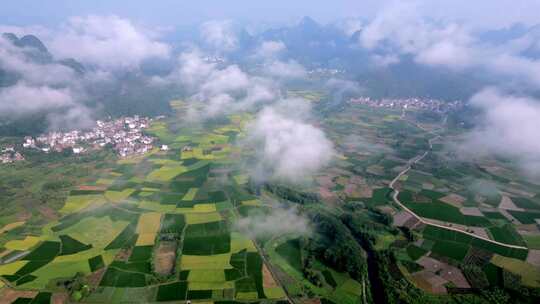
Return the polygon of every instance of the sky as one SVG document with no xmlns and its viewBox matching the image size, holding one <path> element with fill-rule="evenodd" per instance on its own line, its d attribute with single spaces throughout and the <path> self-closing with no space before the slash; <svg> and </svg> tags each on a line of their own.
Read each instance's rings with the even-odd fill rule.
<svg viewBox="0 0 540 304">
<path fill-rule="evenodd" d="M 212 19 L 231 19 L 248 24 L 266 24 L 291 23 L 304 16 L 310 16 L 322 23 L 326 23 L 345 18 L 357 18 L 372 19 L 383 7 L 397 1 L 383 0 L 335 0 L 331 1 L 295 0 L 254 1 L 250 0 L 207 0 L 189 1 L 167 0 L 152 1 L 142 0 L 86 0 L 82 1 L 64 0 L 3 0 L 0 12 L 0 19 L 4 24 L 21 25 L 31 25 L 38 24 L 47 26 L 60 24 L 72 16 L 97 15 L 115 15 L 130 19 L 136 23 L 152 26 L 172 26 L 177 27 L 193 25 Z M 422 15 L 436 19 L 457 20 L 480 27 L 503 27 L 516 22 L 531 24 L 540 23 L 540 1 L 534 0 L 436 0 L 415 0 L 399 2 L 418 2 Z"/>
</svg>

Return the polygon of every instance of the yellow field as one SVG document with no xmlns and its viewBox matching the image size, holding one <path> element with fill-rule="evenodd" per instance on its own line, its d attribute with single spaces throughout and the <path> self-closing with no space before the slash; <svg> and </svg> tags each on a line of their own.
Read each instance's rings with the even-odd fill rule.
<svg viewBox="0 0 540 304">
<path fill-rule="evenodd" d="M 82 261 L 86 261 L 89 259 L 98 255 L 102 255 L 104 261 L 106 265 L 110 264 L 114 259 L 115 255 L 118 253 L 119 249 L 109 250 L 105 251 L 101 248 L 92 248 L 89 250 L 83 251 L 75 254 L 58 256 L 51 262 L 60 263 L 75 262 Z"/>
<path fill-rule="evenodd" d="M 241 204 L 247 206 L 262 206 L 262 204 L 259 200 L 255 199 L 253 200 L 242 201 Z"/>
<path fill-rule="evenodd" d="M 65 204 L 59 211 L 61 214 L 65 214 L 74 213 L 84 209 L 88 207 L 93 204 L 100 205 L 106 202 L 105 196 L 101 195 L 78 195 L 76 196 L 69 196 L 66 201 Z"/>
<path fill-rule="evenodd" d="M 186 167 L 176 164 L 178 165 L 167 165 L 160 168 L 151 172 L 148 176 L 148 180 L 155 181 L 159 181 L 164 182 L 172 180 L 175 177 L 179 175 L 188 171 Z"/>
<path fill-rule="evenodd" d="M 220 269 L 230 269 L 234 268 L 229 264 L 231 253 L 226 253 L 224 254 L 213 255 L 207 256 L 201 256 L 181 255 L 181 270 L 189 270 Z"/>
<path fill-rule="evenodd" d="M 268 299 L 280 299 L 285 297 L 286 295 L 282 287 L 265 287 L 264 289 L 264 293 Z"/>
<path fill-rule="evenodd" d="M 134 191 L 135 193 L 135 189 L 125 189 L 122 191 L 106 191 L 105 194 L 105 198 L 111 202 L 116 203 L 118 203 L 123 201 L 129 197 Z"/>
<path fill-rule="evenodd" d="M 195 197 L 198 191 L 198 188 L 190 188 L 187 193 L 186 193 L 182 199 L 182 200 L 187 201 L 192 201 Z"/>
<path fill-rule="evenodd" d="M 136 242 L 136 246 L 141 246 L 154 245 L 156 236 L 158 234 L 154 233 L 143 233 L 138 235 L 138 238 Z"/>
<path fill-rule="evenodd" d="M 154 234 L 158 232 L 160 228 L 161 213 L 154 212 L 151 212 L 147 213 L 143 213 L 139 218 L 138 224 L 136 229 L 136 233 L 141 234 L 150 233 L 154 233 Z"/>
<path fill-rule="evenodd" d="M 258 298 L 258 293 L 256 292 L 238 292 L 236 295 L 236 300 L 257 300 Z"/>
<path fill-rule="evenodd" d="M 8 264 L 0 265 L 0 275 L 12 275 L 14 274 L 25 265 L 29 261 L 16 261 Z"/>
<path fill-rule="evenodd" d="M 213 222 L 222 220 L 222 219 L 221 215 L 217 212 L 214 212 L 210 213 L 187 213 L 185 214 L 186 218 L 186 223 L 189 224 L 199 224 Z"/>
<path fill-rule="evenodd" d="M 2 234 L 16 228 L 21 226 L 25 224 L 25 222 L 23 221 L 17 221 L 19 222 L 15 222 L 7 224 L 3 227 L 0 230 L 0 234 Z"/>
<path fill-rule="evenodd" d="M 157 202 L 149 201 L 140 201 L 138 205 L 139 208 L 148 210 L 162 213 L 173 212 L 175 211 L 176 207 L 175 205 L 164 205 Z"/>
<path fill-rule="evenodd" d="M 96 181 L 96 184 L 101 185 L 107 185 L 107 186 L 112 184 L 113 182 L 114 184 L 114 180 L 112 179 L 101 178 Z"/>
<path fill-rule="evenodd" d="M 249 178 L 250 177 L 246 174 L 241 174 L 243 175 L 237 175 L 233 176 L 233 178 L 236 182 L 237 184 L 242 185 L 247 183 Z"/>
<path fill-rule="evenodd" d="M 223 270 L 224 269 L 191 269 L 188 276 L 188 280 L 191 285 L 191 282 L 225 282 L 225 274 Z"/>
<path fill-rule="evenodd" d="M 5 248 L 12 250 L 18 250 L 22 251 L 27 250 L 34 246 L 38 243 L 40 242 L 41 238 L 33 236 L 26 236 L 24 240 L 14 240 L 10 241 L 5 244 Z"/>
<path fill-rule="evenodd" d="M 51 279 L 61 277 L 72 277 L 74 274 L 79 273 L 87 274 L 91 272 L 88 261 L 83 259 L 82 261 L 72 262 L 52 262 L 48 264 L 43 267 L 38 269 L 32 274 L 36 276 L 35 280 L 22 285 L 22 287 L 26 288 L 39 289 L 44 289 L 47 285 Z"/>
<path fill-rule="evenodd" d="M 209 204 L 198 204 L 193 207 L 195 213 L 196 212 L 208 213 L 217 211 L 216 206 L 215 204 L 211 203 Z"/>
<path fill-rule="evenodd" d="M 94 218 L 96 217 L 88 217 L 83 219 L 76 224 L 62 231 L 61 234 L 66 234 L 85 244 L 90 244 L 95 248 L 104 248 L 128 225 L 128 221 L 113 221 L 108 217 Z"/>
<path fill-rule="evenodd" d="M 245 237 L 239 233 L 235 232 L 231 232 L 231 253 L 236 253 L 241 251 L 242 250 L 247 249 L 248 252 L 256 252 L 257 250 L 255 246 L 252 241 L 249 238 Z"/>
<path fill-rule="evenodd" d="M 189 290 L 214 290 L 233 289 L 234 287 L 234 281 L 230 281 L 210 282 L 191 282 L 190 280 L 189 285 Z M 196 303 L 199 304 L 204 304 L 205 302 L 199 302 Z M 210 304 L 214 302 L 207 302 L 205 303 L 210 303 Z"/>
<path fill-rule="evenodd" d="M 540 287 L 540 270 L 523 261 L 516 259 L 506 257 L 495 254 L 492 258 L 491 261 L 494 265 L 498 266 L 510 272 L 521 276 L 523 284 L 532 287 Z"/>
</svg>

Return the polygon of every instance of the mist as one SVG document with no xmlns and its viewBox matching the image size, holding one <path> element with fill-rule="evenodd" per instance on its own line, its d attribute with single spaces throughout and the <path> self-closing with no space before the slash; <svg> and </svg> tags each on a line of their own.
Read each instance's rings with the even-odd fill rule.
<svg viewBox="0 0 540 304">
<path fill-rule="evenodd" d="M 289 208 L 281 206 L 276 203 L 267 213 L 251 213 L 249 217 L 240 218 L 235 224 L 235 229 L 252 238 L 261 238 L 291 234 L 306 236 L 311 234 L 310 220 L 298 213 L 298 209 L 293 207 Z"/>
</svg>

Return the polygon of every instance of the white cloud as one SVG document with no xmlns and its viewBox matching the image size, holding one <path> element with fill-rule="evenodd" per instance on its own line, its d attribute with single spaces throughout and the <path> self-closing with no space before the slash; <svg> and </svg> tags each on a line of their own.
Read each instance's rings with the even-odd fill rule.
<svg viewBox="0 0 540 304">
<path fill-rule="evenodd" d="M 30 60 L 24 50 L 13 45 L 2 37 L 0 37 L 0 68 L 11 73 L 15 73 L 22 78 L 28 83 L 37 84 L 43 84 L 58 85 L 73 82 L 75 75 L 74 71 L 70 68 L 56 63 L 38 64 Z"/>
<path fill-rule="evenodd" d="M 17 118 L 45 111 L 49 113 L 47 117 L 49 124 L 49 128 L 54 129 L 61 127 L 68 127 L 72 128 L 79 127 L 87 127 L 93 125 L 92 115 L 92 111 L 83 105 L 77 102 L 78 98 L 75 93 L 68 88 L 59 89 L 46 86 L 31 86 L 20 81 L 16 85 L 0 89 L 0 116 L 12 118 Z"/>
<path fill-rule="evenodd" d="M 286 48 L 285 44 L 281 41 L 275 41 L 269 40 L 271 41 L 263 41 L 260 46 L 259 46 L 255 52 L 255 56 L 259 58 L 267 59 L 276 57 L 282 53 L 286 50 Z"/>
<path fill-rule="evenodd" d="M 276 235 L 294 234 L 307 235 L 311 233 L 309 222 L 309 220 L 300 214 L 296 208 L 291 208 L 287 209 L 279 206 L 275 206 L 271 210 L 269 214 L 250 214 L 250 216 L 239 219 L 235 224 L 235 228 L 245 234 L 250 236 L 251 238 L 268 237 Z"/>
<path fill-rule="evenodd" d="M 534 47 L 539 40 L 536 36 L 530 34 L 523 38 L 513 41 L 509 41 L 502 45 L 491 45 L 476 39 L 474 32 L 467 26 L 453 22 L 437 22 L 428 20 L 422 14 L 421 1 L 407 2 L 394 2 L 382 10 L 377 15 L 362 31 L 359 40 L 360 45 L 373 52 L 372 56 L 375 63 L 386 65 L 397 63 L 400 55 L 411 55 L 417 63 L 432 66 L 439 66 L 460 71 L 475 68 L 495 76 L 502 77 L 538 87 L 540 83 L 540 61 L 522 56 L 521 52 L 530 47 Z"/>
<path fill-rule="evenodd" d="M 0 37 L 0 69 L 5 71 L 9 75 L 14 75 L 16 84 L 6 87 L 0 88 L 0 116 L 10 118 L 21 118 L 27 115 L 38 113 L 47 113 L 50 128 L 65 127 L 76 127 L 89 126 L 91 122 L 92 111 L 82 104 L 81 100 L 84 94 L 83 83 L 86 79 L 81 79 L 71 68 L 53 62 L 47 63 L 36 63 L 32 58 L 32 53 L 28 53 L 26 49 L 22 49 L 13 45 L 8 41 Z"/>
<path fill-rule="evenodd" d="M 55 89 L 45 86 L 36 87 L 30 86 L 24 83 L 19 83 L 10 87 L 0 89 L 0 112 L 8 115 L 26 113 L 34 113 L 41 110 L 55 108 L 70 106 L 74 105 L 74 100 L 72 92 L 68 89 Z"/>
<path fill-rule="evenodd" d="M 248 144 L 257 148 L 258 157 L 257 164 L 254 174 L 257 179 L 271 178 L 291 182 L 301 182 L 329 163 L 334 153 L 333 144 L 328 140 L 323 131 L 308 123 L 304 119 L 308 112 L 308 103 L 303 100 L 284 100 L 280 104 L 265 107 L 258 115 L 256 119 L 249 128 Z"/>
<path fill-rule="evenodd" d="M 178 64 L 171 74 L 163 78 L 154 78 L 153 83 L 158 84 L 181 84 L 186 89 L 191 105 L 188 118 L 192 120 L 197 120 L 240 111 L 250 109 L 257 104 L 275 100 L 277 90 L 274 82 L 266 78 L 249 75 L 236 65 L 221 66 L 204 60 L 205 56 L 197 49 L 180 54 Z"/>
<path fill-rule="evenodd" d="M 74 17 L 62 28 L 61 32 L 56 34 L 50 42 L 50 48 L 55 55 L 62 57 L 71 57 L 86 63 L 109 69 L 137 67 L 143 60 L 150 58 L 167 58 L 170 53 L 170 47 L 166 44 L 155 40 L 152 33 L 146 29 L 134 25 L 130 20 L 121 18 L 114 16 L 96 16 Z"/>
<path fill-rule="evenodd" d="M 386 67 L 390 65 L 395 64 L 400 62 L 400 60 L 399 56 L 393 54 L 387 55 L 379 55 L 375 54 L 377 55 L 373 55 L 371 59 L 376 66 L 382 67 Z"/>
<path fill-rule="evenodd" d="M 241 90 L 245 90 L 250 84 L 250 80 L 248 75 L 241 70 L 237 65 L 230 65 L 223 69 L 216 69 L 212 71 L 206 81 L 202 84 L 200 88 L 204 94 L 211 94 L 209 95 L 218 94 L 224 92 L 233 93 L 237 92 Z"/>
<path fill-rule="evenodd" d="M 288 79 L 296 79 L 305 78 L 307 75 L 307 71 L 302 65 L 297 62 L 293 60 L 285 61 L 276 60 L 272 61 L 266 63 L 264 67 L 264 71 L 263 71 L 266 75 L 278 78 L 287 80 Z"/>
<path fill-rule="evenodd" d="M 352 36 L 359 31 L 360 31 L 364 28 L 364 24 L 361 20 L 353 18 L 350 18 L 336 24 L 337 27 L 342 30 L 345 34 L 346 35 L 350 37 Z"/>
<path fill-rule="evenodd" d="M 203 23 L 201 27 L 201 35 L 204 42 L 215 49 L 215 50 L 228 52 L 234 50 L 238 47 L 238 39 L 234 25 L 232 21 L 228 20 L 214 20 Z"/>
<path fill-rule="evenodd" d="M 489 88 L 483 90 L 472 97 L 470 101 L 471 105 L 479 109 L 482 113 L 479 119 L 477 127 L 466 135 L 464 141 L 460 147 L 460 153 L 469 156 L 475 156 L 496 155 L 510 158 L 515 160 L 525 172 L 540 177 L 540 139 L 539 135 L 540 125 L 540 101 L 532 98 L 508 95 L 494 88 Z"/>
</svg>

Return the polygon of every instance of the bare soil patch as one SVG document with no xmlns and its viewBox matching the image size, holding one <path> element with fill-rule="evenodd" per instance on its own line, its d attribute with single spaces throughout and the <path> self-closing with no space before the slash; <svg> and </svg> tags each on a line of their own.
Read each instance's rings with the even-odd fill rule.
<svg viewBox="0 0 540 304">
<path fill-rule="evenodd" d="M 396 213 L 393 217 L 393 225 L 396 226 L 400 227 L 405 225 L 406 222 L 410 220 L 410 219 L 414 217 L 409 213 L 405 211 L 403 211 Z"/>
<path fill-rule="evenodd" d="M 262 272 L 263 270 L 263 287 L 266 288 L 278 287 L 278 285 L 275 281 L 270 271 L 264 263 L 263 267 Z"/>
<path fill-rule="evenodd" d="M 124 262 L 128 261 L 129 257 L 131 256 L 132 250 L 131 248 L 127 249 L 122 249 L 116 254 L 115 259 L 115 260 L 119 261 L 123 261 Z"/>
<path fill-rule="evenodd" d="M 449 204 L 457 208 L 461 208 L 466 199 L 463 197 L 457 194 L 452 193 L 440 199 L 442 202 Z"/>
<path fill-rule="evenodd" d="M 102 278 L 106 270 L 106 268 L 101 268 L 103 269 L 98 270 L 93 273 L 89 274 L 86 278 L 89 286 L 90 286 L 93 288 L 97 287 L 101 281 Z"/>
<path fill-rule="evenodd" d="M 69 295 L 66 293 L 55 293 L 52 295 L 51 302 L 53 304 L 64 304 L 69 302 Z"/>
<path fill-rule="evenodd" d="M 176 257 L 176 252 L 177 246 L 176 242 L 172 241 L 162 241 L 158 247 L 156 251 L 154 265 L 156 273 L 163 275 L 167 275 L 173 272 Z"/>
<path fill-rule="evenodd" d="M 503 197 L 502 195 L 501 201 L 499 207 L 501 209 L 507 210 L 524 211 L 523 209 L 516 206 L 511 199 L 511 198 L 505 195 Z"/>
<path fill-rule="evenodd" d="M 78 190 L 87 191 L 104 191 L 108 188 L 106 186 L 88 185 L 83 185 L 78 187 Z"/>
<path fill-rule="evenodd" d="M 40 206 L 39 205 L 38 210 L 42 216 L 51 221 L 54 221 L 58 219 L 59 217 L 58 213 L 53 209 L 47 206 Z"/>
<path fill-rule="evenodd" d="M 0 290 L 0 304 L 9 304 L 13 302 L 17 299 L 22 297 L 23 298 L 33 298 L 37 295 L 38 291 L 24 291 L 14 290 L 10 288 L 5 288 L 2 290 Z"/>
<path fill-rule="evenodd" d="M 529 253 L 526 261 L 532 265 L 539 267 L 540 267 L 540 250 L 535 250 L 531 249 L 530 251 L 529 249 Z"/>
<path fill-rule="evenodd" d="M 460 207 L 460 212 L 464 215 L 477 216 L 482 217 L 483 215 L 479 208 L 473 207 L 462 207 L 461 209 Z"/>
</svg>

